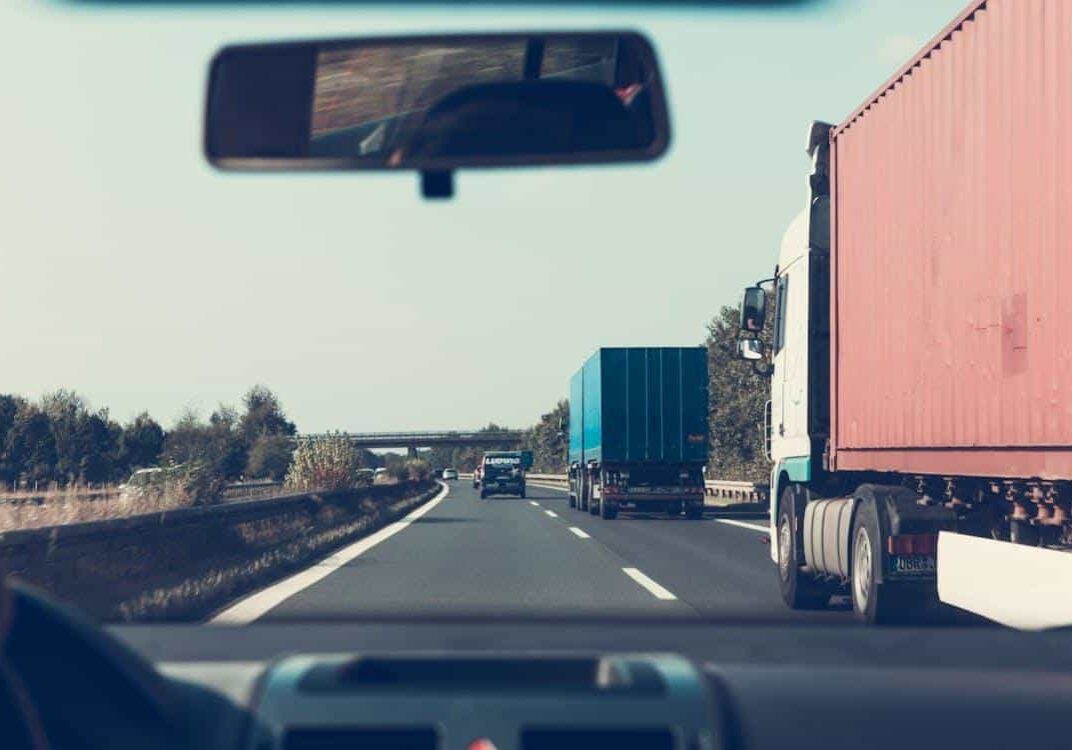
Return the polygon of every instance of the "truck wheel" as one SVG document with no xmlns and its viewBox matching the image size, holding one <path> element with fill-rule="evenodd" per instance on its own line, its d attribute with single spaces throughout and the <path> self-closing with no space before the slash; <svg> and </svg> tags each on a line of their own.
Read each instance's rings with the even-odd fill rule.
<svg viewBox="0 0 1072 750">
<path fill-rule="evenodd" d="M 590 514 L 594 516 L 599 515 L 600 506 L 603 500 L 601 499 L 597 501 L 595 498 L 590 496 L 588 504 L 588 510 Z"/>
<path fill-rule="evenodd" d="M 784 602 L 792 609 L 816 609 L 825 607 L 829 600 L 831 592 L 827 587 L 808 574 L 800 570 L 798 547 L 798 537 L 794 529 L 795 510 L 793 488 L 789 487 L 783 492 L 778 517 L 778 569 L 780 589 Z"/>
<path fill-rule="evenodd" d="M 569 497 L 569 507 L 572 509 L 576 509 L 577 505 L 577 500 L 575 496 L 571 493 Z"/>
<path fill-rule="evenodd" d="M 599 508 L 600 506 L 600 515 L 602 519 L 612 520 L 617 518 L 618 512 L 617 508 L 615 504 L 608 503 L 605 499 L 601 498 Z"/>
<path fill-rule="evenodd" d="M 1010 541 L 1015 544 L 1035 546 L 1039 545 L 1039 530 L 1026 521 L 1012 520 L 1010 523 Z"/>
<path fill-rule="evenodd" d="M 527 488 L 523 487 L 520 491 L 519 496 L 522 500 L 526 498 L 526 489 Z"/>
<path fill-rule="evenodd" d="M 883 562 L 883 545 L 876 505 L 872 502 L 865 501 L 860 503 L 853 522 L 850 590 L 854 613 L 857 619 L 868 624 L 879 624 L 910 619 L 906 610 L 911 604 L 900 596 L 897 585 L 878 582 Z"/>
<path fill-rule="evenodd" d="M 480 498 L 482 499 L 486 499 L 487 498 L 487 494 L 486 491 L 482 490 L 481 490 L 480 494 Z"/>
<path fill-rule="evenodd" d="M 703 506 L 699 507 L 690 507 L 686 509 L 685 514 L 686 519 L 691 520 L 703 520 Z"/>
<path fill-rule="evenodd" d="M 666 507 L 666 511 L 667 515 L 672 516 L 680 516 L 683 511 L 683 503 L 679 502 L 671 502 L 667 503 Z"/>
</svg>

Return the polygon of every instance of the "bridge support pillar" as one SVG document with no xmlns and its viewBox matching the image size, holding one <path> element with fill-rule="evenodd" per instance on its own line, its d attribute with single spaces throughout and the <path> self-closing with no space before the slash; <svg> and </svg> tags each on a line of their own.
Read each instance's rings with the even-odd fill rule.
<svg viewBox="0 0 1072 750">
<path fill-rule="evenodd" d="M 410 445 L 407 449 L 407 456 L 412 459 L 418 458 L 418 450 L 416 446 Z"/>
</svg>

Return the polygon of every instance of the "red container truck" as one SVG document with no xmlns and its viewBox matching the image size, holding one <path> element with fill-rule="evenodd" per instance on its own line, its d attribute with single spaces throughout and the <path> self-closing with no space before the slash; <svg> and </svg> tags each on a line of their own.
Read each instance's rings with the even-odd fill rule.
<svg viewBox="0 0 1072 750">
<path fill-rule="evenodd" d="M 1058 551 L 1072 543 L 1072 297 L 1063 283 L 1072 279 L 1072 3 L 1035 0 L 977 0 L 838 126 L 813 123 L 807 147 L 812 160 L 806 209 L 787 230 L 774 277 L 746 290 L 742 308 L 741 354 L 771 375 L 771 546 L 784 598 L 791 607 L 820 607 L 838 590 L 850 592 L 857 616 L 871 622 L 931 611 L 937 584 L 942 600 L 1020 625 L 1072 624 L 1072 599 L 1057 572 L 1072 556 Z M 755 338 L 773 295 L 774 343 L 769 355 Z M 1038 622 L 1009 615 L 1009 603 L 1046 615 Z M 1064 603 L 1025 601 L 1026 588 Z"/>
</svg>

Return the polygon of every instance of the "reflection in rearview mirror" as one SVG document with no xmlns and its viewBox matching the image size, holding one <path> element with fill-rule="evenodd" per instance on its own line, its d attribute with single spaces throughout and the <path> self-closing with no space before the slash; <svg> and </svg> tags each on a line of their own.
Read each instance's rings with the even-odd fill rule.
<svg viewBox="0 0 1072 750">
<path fill-rule="evenodd" d="M 634 33 L 584 33 L 580 34 L 534 34 L 378 39 L 227 47 L 216 57 L 210 74 L 205 140 L 206 156 L 218 167 L 252 169 L 414 169 L 436 173 L 463 167 L 514 166 L 651 160 L 664 152 L 670 139 L 666 108 L 654 53 L 646 39 Z"/>
<path fill-rule="evenodd" d="M 749 361 L 759 361 L 763 359 L 764 353 L 764 347 L 762 342 L 757 339 L 742 339 L 738 341 L 738 356 L 742 359 Z"/>
</svg>

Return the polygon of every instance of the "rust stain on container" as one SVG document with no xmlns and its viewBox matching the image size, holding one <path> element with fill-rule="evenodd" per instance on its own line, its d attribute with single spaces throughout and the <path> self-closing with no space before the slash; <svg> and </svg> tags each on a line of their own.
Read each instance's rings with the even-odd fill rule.
<svg viewBox="0 0 1072 750">
<path fill-rule="evenodd" d="M 975 2 L 833 132 L 832 454 L 835 468 L 990 476 L 1072 478 L 1072 295 L 1063 289 L 1072 278 L 1072 0 L 991 0 Z"/>
</svg>

